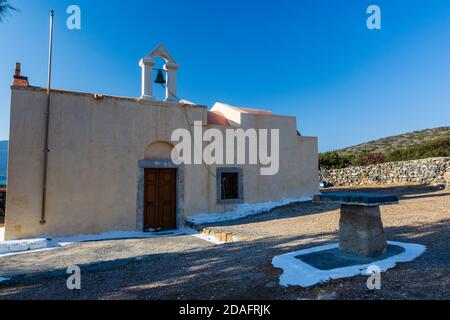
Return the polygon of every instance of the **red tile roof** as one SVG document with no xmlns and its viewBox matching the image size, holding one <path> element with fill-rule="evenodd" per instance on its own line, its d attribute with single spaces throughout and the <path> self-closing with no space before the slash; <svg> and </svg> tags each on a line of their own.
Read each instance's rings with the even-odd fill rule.
<svg viewBox="0 0 450 320">
<path fill-rule="evenodd" d="M 210 125 L 222 125 L 227 126 L 229 125 L 228 121 L 224 115 L 220 112 L 216 111 L 208 111 L 207 114 L 207 124 Z"/>
</svg>

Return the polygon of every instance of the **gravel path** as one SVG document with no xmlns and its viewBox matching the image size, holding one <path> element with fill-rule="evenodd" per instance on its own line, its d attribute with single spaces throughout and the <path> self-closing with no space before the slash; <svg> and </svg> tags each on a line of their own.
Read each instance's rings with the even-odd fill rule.
<svg viewBox="0 0 450 320">
<path fill-rule="evenodd" d="M 108 270 L 82 271 L 82 290 L 69 292 L 66 287 L 66 277 L 58 276 L 50 279 L 30 280 L 18 285 L 0 285 L 0 299 L 406 299 L 450 299 L 450 190 L 400 188 L 368 191 L 403 194 L 400 204 L 382 207 L 383 222 L 390 240 L 424 244 L 429 248 L 421 257 L 410 263 L 402 264 L 382 275 L 382 290 L 370 292 L 366 287 L 366 276 L 336 281 L 306 289 L 295 287 L 283 288 L 278 285 L 280 270 L 272 268 L 271 260 L 274 256 L 337 240 L 338 207 L 330 204 L 315 206 L 311 203 L 302 203 L 275 210 L 269 213 L 209 227 L 239 236 L 240 242 L 216 246 L 195 238 L 161 239 L 130 240 L 125 246 L 121 241 L 89 243 L 76 248 L 66 248 L 68 254 L 71 250 L 111 250 L 120 257 L 119 249 L 144 251 L 142 260 L 129 260 Z M 44 260 L 45 253 L 35 257 Z M 7 269 L 7 263 L 0 266 Z M 105 255 L 109 257 L 110 253 L 105 251 Z"/>
<path fill-rule="evenodd" d="M 64 247 L 16 255 L 7 256 L 0 259 L 0 277 L 7 278 L 12 278 L 21 275 L 28 275 L 29 278 L 36 277 L 41 277 L 51 271 L 55 274 L 65 274 L 68 266 L 79 265 L 82 269 L 97 270 L 111 269 L 130 262 L 134 260 L 139 261 L 146 260 L 153 255 L 172 254 L 178 252 L 188 252 L 191 250 L 213 246 L 213 244 L 189 235 L 178 235 L 158 238 L 138 239 L 127 239 L 103 241 L 97 241 L 78 243 L 72 244 Z"/>
</svg>

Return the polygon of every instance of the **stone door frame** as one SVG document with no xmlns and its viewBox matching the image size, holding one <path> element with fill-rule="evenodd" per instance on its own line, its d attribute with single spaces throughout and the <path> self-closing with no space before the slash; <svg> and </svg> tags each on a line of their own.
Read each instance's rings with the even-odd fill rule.
<svg viewBox="0 0 450 320">
<path fill-rule="evenodd" d="M 136 229 L 141 233 L 144 229 L 144 203 L 145 195 L 144 197 L 145 185 L 145 169 L 176 169 L 176 228 L 178 229 L 184 225 L 184 165 L 176 165 L 170 160 L 140 160 L 138 163 L 138 175 L 137 198 Z"/>
</svg>

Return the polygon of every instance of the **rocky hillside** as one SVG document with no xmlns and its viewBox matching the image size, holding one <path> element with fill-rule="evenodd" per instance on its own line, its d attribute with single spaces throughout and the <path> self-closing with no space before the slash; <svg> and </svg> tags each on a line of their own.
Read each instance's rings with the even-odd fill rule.
<svg viewBox="0 0 450 320">
<path fill-rule="evenodd" d="M 412 132 L 400 135 L 387 137 L 343 149 L 337 151 L 344 153 L 360 153 L 364 152 L 371 153 L 381 153 L 385 154 L 394 150 L 422 144 L 434 139 L 447 136 L 450 136 L 450 126 L 443 127 Z"/>
<path fill-rule="evenodd" d="M 415 160 L 439 157 L 450 157 L 450 127 L 439 128 L 423 130 L 385 138 L 336 151 L 319 154 L 319 165 L 321 169 L 340 169 L 349 167 L 373 165 L 392 162 Z"/>
</svg>

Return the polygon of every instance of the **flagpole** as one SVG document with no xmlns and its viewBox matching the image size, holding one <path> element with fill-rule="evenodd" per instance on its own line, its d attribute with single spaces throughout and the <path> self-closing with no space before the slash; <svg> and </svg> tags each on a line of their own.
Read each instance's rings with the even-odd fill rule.
<svg viewBox="0 0 450 320">
<path fill-rule="evenodd" d="M 48 163 L 49 143 L 49 128 L 50 114 L 51 92 L 51 86 L 52 64 L 53 38 L 53 31 L 54 13 L 54 9 L 50 13 L 50 30 L 49 39 L 48 62 L 48 71 L 47 94 L 47 101 L 45 117 L 46 117 L 45 132 L 45 137 L 44 158 L 44 162 L 43 185 L 42 202 L 41 219 L 40 223 L 45 225 L 46 221 L 46 209 L 47 179 Z"/>
</svg>

